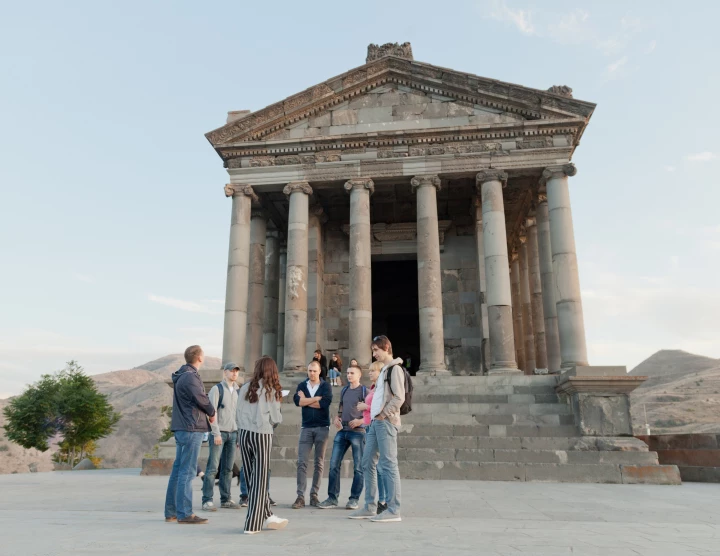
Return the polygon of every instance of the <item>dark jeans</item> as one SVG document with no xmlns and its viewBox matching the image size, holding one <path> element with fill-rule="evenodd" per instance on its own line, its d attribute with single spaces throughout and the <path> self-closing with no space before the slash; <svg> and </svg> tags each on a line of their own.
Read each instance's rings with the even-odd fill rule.
<svg viewBox="0 0 720 556">
<path fill-rule="evenodd" d="M 176 454 L 166 492 L 165 511 L 165 517 L 176 517 L 181 520 L 192 515 L 192 480 L 196 475 L 197 463 L 203 436 L 203 432 L 176 431 L 174 434 L 176 442 Z"/>
<path fill-rule="evenodd" d="M 230 489 L 237 439 L 237 431 L 233 432 L 220 432 L 222 444 L 216 446 L 214 442 L 215 434 L 210 434 L 208 440 L 209 456 L 205 473 L 203 480 L 203 490 L 202 503 L 212 502 L 214 489 L 215 478 L 218 473 L 218 466 L 222 468 L 219 474 L 219 487 L 221 504 L 231 500 Z"/>
<path fill-rule="evenodd" d="M 299 441 L 297 469 L 297 495 L 304 497 L 307 484 L 307 465 L 311 449 L 315 449 L 314 458 L 314 466 L 313 479 L 310 494 L 317 496 L 319 489 L 324 467 L 324 461 L 325 451 L 329 435 L 329 427 L 313 427 L 311 428 L 302 428 Z"/>
<path fill-rule="evenodd" d="M 328 498 L 337 503 L 340 490 L 340 475 L 343 458 L 349 447 L 352 447 L 352 451 L 354 470 L 353 479 L 350 496 L 350 500 L 358 500 L 363 488 L 364 479 L 363 477 L 362 456 L 365 443 L 365 433 L 348 430 L 339 430 L 335 436 L 331 458 L 328 489 Z"/>
</svg>

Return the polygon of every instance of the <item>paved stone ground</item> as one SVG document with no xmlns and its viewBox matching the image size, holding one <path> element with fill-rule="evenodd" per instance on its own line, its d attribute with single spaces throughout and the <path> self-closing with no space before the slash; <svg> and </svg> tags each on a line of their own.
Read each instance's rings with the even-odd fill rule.
<svg viewBox="0 0 720 556">
<path fill-rule="evenodd" d="M 558 555 L 649 556 L 720 555 L 720 484 L 689 483 L 682 486 L 660 486 L 440 481 L 403 481 L 403 522 L 386 524 L 349 520 L 345 510 L 289 509 L 294 497 L 294 479 L 272 478 L 271 491 L 278 504 L 276 514 L 291 519 L 287 529 L 246 536 L 241 533 L 245 511 L 222 510 L 208 516 L 212 521 L 206 526 L 182 526 L 164 523 L 162 511 L 167 477 L 140 477 L 138 469 L 0 475 L 0 555 L 120 555 L 143 554 L 172 555 L 203 553 L 217 555 L 258 554 L 379 554 Z M 200 501 L 200 480 L 194 484 L 196 508 Z M 345 501 L 350 481 L 344 480 L 342 496 Z M 233 497 L 239 491 L 233 484 Z"/>
</svg>

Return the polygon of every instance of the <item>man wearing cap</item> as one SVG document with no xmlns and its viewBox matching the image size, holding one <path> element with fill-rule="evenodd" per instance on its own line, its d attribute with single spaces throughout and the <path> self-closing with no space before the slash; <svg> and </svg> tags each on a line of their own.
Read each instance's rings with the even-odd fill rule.
<svg viewBox="0 0 720 556">
<path fill-rule="evenodd" d="M 217 413 L 217 419 L 212 423 L 208 441 L 209 451 L 209 456 L 203 482 L 202 509 L 206 511 L 218 511 L 213 502 L 214 485 L 219 463 L 221 468 L 219 482 L 221 508 L 234 509 L 239 509 L 240 505 L 231 500 L 230 490 L 237 438 L 236 413 L 239 387 L 235 384 L 239 373 L 239 366 L 234 363 L 227 363 L 223 368 L 224 380 L 210 389 L 208 396 Z"/>
</svg>

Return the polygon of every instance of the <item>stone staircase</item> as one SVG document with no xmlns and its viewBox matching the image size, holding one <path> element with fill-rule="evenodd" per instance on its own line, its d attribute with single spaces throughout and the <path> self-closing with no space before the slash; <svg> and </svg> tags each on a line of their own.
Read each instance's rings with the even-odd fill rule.
<svg viewBox="0 0 720 556">
<path fill-rule="evenodd" d="M 582 437 L 575 426 L 572 408 L 555 394 L 556 376 L 477 376 L 473 377 L 414 377 L 413 411 L 405 417 L 398 439 L 398 455 L 401 477 L 411 479 L 436 479 L 616 483 L 676 484 L 680 482 L 677 466 L 659 466 L 657 454 L 650 451 L 645 443 L 631 437 Z M 301 411 L 288 399 L 283 406 L 284 423 L 276 429 L 271 460 L 272 473 L 277 476 L 295 476 Z M 350 477 L 352 472 L 351 454 L 349 449 L 343 462 L 342 477 Z M 331 437 L 326 453 L 325 475 L 327 475 L 335 430 L 331 426 Z M 335 386 L 331 415 L 336 415 L 340 388 Z"/>
</svg>

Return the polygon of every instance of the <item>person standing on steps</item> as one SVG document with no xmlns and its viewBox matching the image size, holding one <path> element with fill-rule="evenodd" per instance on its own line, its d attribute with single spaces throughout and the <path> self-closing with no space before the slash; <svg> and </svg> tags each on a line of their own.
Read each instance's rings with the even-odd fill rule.
<svg viewBox="0 0 720 556">
<path fill-rule="evenodd" d="M 401 358 L 393 359 L 391 341 L 385 336 L 378 336 L 373 339 L 371 346 L 373 357 L 383 364 L 374 393 L 370 410 L 372 420 L 366 436 L 366 444 L 363 459 L 365 486 L 365 503 L 363 507 L 347 516 L 352 519 L 369 519 L 374 522 L 401 522 L 400 510 L 401 490 L 397 456 L 397 437 L 400 426 L 400 409 L 405 400 L 405 375 Z M 377 487 L 376 466 L 383 478 L 386 490 L 387 509 L 381 513 L 377 514 Z"/>
<path fill-rule="evenodd" d="M 363 488 L 363 480 L 362 458 L 365 441 L 365 430 L 363 426 L 363 413 L 357 406 L 366 399 L 367 388 L 359 383 L 362 373 L 360 367 L 349 367 L 347 371 L 348 385 L 341 390 L 339 408 L 334 423 L 338 430 L 334 440 L 330 466 L 328 489 L 328 498 L 318 505 L 319 509 L 329 509 L 337 507 L 340 490 L 340 475 L 343 458 L 348 448 L 352 447 L 354 471 L 349 501 L 344 508 L 355 511 L 358 507 L 358 501 Z"/>
<path fill-rule="evenodd" d="M 327 381 L 328 375 L 327 360 L 320 349 L 315 350 L 313 360 L 318 361 L 320 365 L 321 372 L 320 373 L 320 378 Z"/>
<path fill-rule="evenodd" d="M 208 394 L 210 401 L 217 412 L 217 420 L 211 424 L 211 432 L 208 439 L 209 456 L 203 480 L 202 510 L 207 511 L 218 511 L 213 502 L 213 497 L 215 478 L 219 475 L 219 484 L 221 508 L 232 509 L 240 509 L 240 505 L 232 501 L 230 493 L 231 480 L 237 442 L 236 412 L 238 397 L 238 389 L 236 382 L 239 372 L 239 366 L 233 363 L 227 363 L 223 369 L 224 378 L 222 382 L 212 387 Z"/>
<path fill-rule="evenodd" d="M 252 379 L 244 384 L 239 392 L 236 417 L 239 434 L 238 443 L 247 480 L 249 497 L 247 513 L 244 526 L 244 534 L 254 534 L 260 532 L 263 526 L 269 529 L 282 529 L 288 524 L 288 520 L 280 518 L 271 512 L 268 490 L 269 464 L 274 427 L 282 422 L 282 415 L 280 409 L 282 393 L 277 366 L 272 358 L 265 356 L 256 361 Z"/>
<path fill-rule="evenodd" d="M 203 437 L 210 429 L 209 423 L 214 423 L 216 419 L 216 411 L 205 392 L 203 382 L 198 372 L 204 361 L 204 352 L 200 346 L 194 345 L 186 349 L 184 355 L 186 363 L 172 375 L 173 385 L 173 407 L 170 431 L 174 433 L 176 444 L 176 455 L 168 483 L 165 504 L 165 521 L 183 524 L 206 524 L 208 520 L 195 515 L 192 510 L 192 480 L 196 476 L 198 458 Z"/>
<path fill-rule="evenodd" d="M 340 376 L 342 372 L 342 360 L 335 352 L 331 358 L 329 365 L 328 372 L 329 379 L 332 386 L 338 386 L 340 383 Z"/>
<path fill-rule="evenodd" d="M 371 423 L 370 409 L 377 385 L 377 380 L 383 367 L 383 363 L 375 361 L 369 365 L 369 377 L 372 383 L 369 391 L 366 396 L 364 401 L 359 403 L 357 408 L 363 412 L 363 422 L 367 433 Z M 376 472 L 377 479 L 378 497 L 377 514 L 380 514 L 387 509 L 385 487 L 383 478 L 379 468 Z"/>
<path fill-rule="evenodd" d="M 312 484 L 310 492 L 310 505 L 317 507 L 319 503 L 318 496 L 324 465 L 325 450 L 328 442 L 330 421 L 329 408 L 332 402 L 332 390 L 329 384 L 319 376 L 321 371 L 319 361 L 313 359 L 307 367 L 308 379 L 303 381 L 298 385 L 293 398 L 295 405 L 302 408 L 302 422 L 298 448 L 297 475 L 297 498 L 291 507 L 296 510 L 305 506 L 305 492 L 307 484 L 307 465 L 311 450 L 314 448 L 314 468 Z"/>
</svg>

